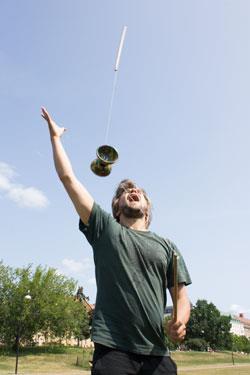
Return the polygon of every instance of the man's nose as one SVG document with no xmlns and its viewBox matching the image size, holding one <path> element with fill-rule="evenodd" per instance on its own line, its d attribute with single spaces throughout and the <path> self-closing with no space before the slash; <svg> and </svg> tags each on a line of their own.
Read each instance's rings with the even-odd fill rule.
<svg viewBox="0 0 250 375">
<path fill-rule="evenodd" d="M 140 189 L 138 188 L 131 188 L 130 192 L 132 193 L 136 193 L 139 194 L 140 193 Z"/>
</svg>

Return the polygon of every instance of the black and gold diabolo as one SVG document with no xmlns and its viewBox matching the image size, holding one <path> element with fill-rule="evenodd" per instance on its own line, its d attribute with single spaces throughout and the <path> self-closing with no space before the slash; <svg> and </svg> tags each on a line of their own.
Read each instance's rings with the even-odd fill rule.
<svg viewBox="0 0 250 375">
<path fill-rule="evenodd" d="M 107 176 L 111 173 L 112 167 L 112 165 L 116 162 L 118 158 L 118 154 L 117 150 L 113 147 L 108 145 L 103 145 L 99 147 L 98 148 L 96 152 L 97 157 L 91 164 L 91 170 L 97 175 L 103 177 Z"/>
</svg>

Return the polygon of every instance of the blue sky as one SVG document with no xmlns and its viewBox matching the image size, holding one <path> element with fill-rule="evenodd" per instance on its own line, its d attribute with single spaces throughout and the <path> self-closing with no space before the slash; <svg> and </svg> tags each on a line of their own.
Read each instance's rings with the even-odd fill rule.
<svg viewBox="0 0 250 375">
<path fill-rule="evenodd" d="M 149 0 L 68 1 L 64 0 L 1 1 L 0 8 L 0 97 L 1 119 L 0 156 L 0 257 L 6 265 L 16 267 L 30 264 L 51 266 L 79 281 L 92 303 L 95 298 L 94 270 L 91 249 L 78 229 L 78 218 L 55 173 L 47 128 L 40 114 L 40 107 L 45 105 L 58 123 L 68 128 L 62 140 L 72 162 L 76 174 L 101 206 L 109 211 L 114 189 L 121 179 L 129 177 L 145 188 L 152 200 L 154 208 L 151 230 L 174 241 L 184 256 L 193 280 L 188 292 L 193 303 L 199 298 L 205 298 L 225 312 L 243 312 L 250 317 L 250 302 L 247 290 L 250 256 L 249 221 L 250 217 L 249 130 L 250 110 L 248 105 L 250 81 L 250 26 L 249 19 L 250 3 L 246 0 L 191 0 L 187 1 Z M 98 146 L 104 143 L 114 74 L 113 67 L 122 29 L 125 24 L 128 28 L 120 65 L 108 142 L 119 150 L 119 159 L 108 178 L 99 178 L 92 174 L 89 167 Z"/>
</svg>

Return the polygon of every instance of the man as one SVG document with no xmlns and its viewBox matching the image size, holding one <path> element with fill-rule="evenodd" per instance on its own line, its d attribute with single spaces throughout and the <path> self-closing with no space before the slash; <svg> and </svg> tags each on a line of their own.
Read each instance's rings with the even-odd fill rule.
<svg viewBox="0 0 250 375">
<path fill-rule="evenodd" d="M 151 219 L 151 204 L 146 192 L 130 180 L 124 180 L 119 184 L 112 202 L 113 217 L 100 208 L 85 188 L 76 178 L 60 139 L 66 129 L 58 126 L 52 119 L 46 109 L 42 108 L 42 116 L 48 123 L 53 151 L 54 161 L 57 173 L 74 205 L 80 218 L 79 227 L 93 248 L 97 287 L 97 296 L 92 328 L 92 339 L 96 345 L 93 360 L 92 375 L 148 375 L 177 374 L 176 366 L 170 357 L 164 341 L 163 319 L 166 302 L 166 288 L 168 288 L 173 300 L 173 255 L 176 251 L 179 255 L 178 287 L 177 308 L 178 313 L 177 320 L 171 321 L 168 326 L 168 332 L 171 339 L 175 341 L 180 341 L 184 339 L 186 332 L 186 326 L 190 313 L 190 304 L 187 294 L 186 287 L 191 281 L 184 262 L 175 245 L 170 241 L 159 236 L 148 230 Z"/>
</svg>

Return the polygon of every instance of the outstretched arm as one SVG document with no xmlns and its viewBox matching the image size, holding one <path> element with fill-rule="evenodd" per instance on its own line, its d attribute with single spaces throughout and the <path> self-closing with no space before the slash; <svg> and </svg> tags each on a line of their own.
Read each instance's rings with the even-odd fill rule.
<svg viewBox="0 0 250 375">
<path fill-rule="evenodd" d="M 179 284 L 178 286 L 177 305 L 177 317 L 176 321 L 172 319 L 168 322 L 167 332 L 170 337 L 173 341 L 181 341 L 185 338 L 186 332 L 186 325 L 189 319 L 190 315 L 190 308 L 191 310 L 190 302 L 188 297 L 187 290 L 186 286 L 183 284 Z M 171 295 L 172 300 L 174 301 L 174 288 L 170 288 L 169 290 Z"/>
<path fill-rule="evenodd" d="M 89 218 L 93 205 L 94 201 L 92 197 L 83 185 L 79 182 L 74 173 L 69 159 L 67 155 L 61 142 L 61 137 L 66 130 L 65 128 L 59 126 L 55 123 L 46 109 L 42 107 L 42 117 L 47 121 L 52 145 L 54 162 L 57 173 L 74 205 L 76 210 L 84 224 L 88 223 Z"/>
</svg>

